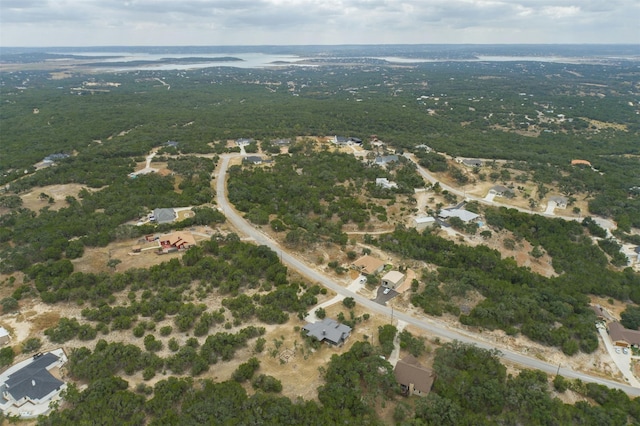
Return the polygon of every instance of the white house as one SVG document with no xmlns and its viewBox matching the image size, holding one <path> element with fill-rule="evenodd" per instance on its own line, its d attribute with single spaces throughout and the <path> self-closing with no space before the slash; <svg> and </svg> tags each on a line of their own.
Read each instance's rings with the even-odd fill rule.
<svg viewBox="0 0 640 426">
<path fill-rule="evenodd" d="M 436 223 L 436 219 L 431 216 L 421 216 L 413 218 L 413 223 L 417 231 L 423 230 L 426 228 L 434 226 Z"/>
<path fill-rule="evenodd" d="M 398 188 L 398 186 L 396 182 L 389 181 L 387 178 L 376 178 L 376 186 L 379 186 L 383 188 L 388 189 Z"/>
<path fill-rule="evenodd" d="M 444 209 L 439 213 L 439 217 L 444 219 L 454 217 L 460 218 L 465 223 L 471 222 L 475 220 L 480 217 L 479 215 L 469 211 L 461 209 Z"/>
</svg>

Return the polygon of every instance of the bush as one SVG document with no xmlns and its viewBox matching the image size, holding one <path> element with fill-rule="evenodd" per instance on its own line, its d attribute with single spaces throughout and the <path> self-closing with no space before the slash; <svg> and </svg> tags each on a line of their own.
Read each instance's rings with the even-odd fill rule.
<svg viewBox="0 0 640 426">
<path fill-rule="evenodd" d="M 251 357 L 246 363 L 240 364 L 236 370 L 232 374 L 232 379 L 238 382 L 243 382 L 250 379 L 260 366 L 260 363 L 256 357 Z"/>
<path fill-rule="evenodd" d="M 351 309 L 355 307 L 356 305 L 356 303 L 353 297 L 348 297 L 343 300 L 343 305 L 348 308 Z"/>
<path fill-rule="evenodd" d="M 30 338 L 26 340 L 22 346 L 22 353 L 28 353 L 37 351 L 42 345 L 41 339 L 33 337 L 35 338 Z"/>
<path fill-rule="evenodd" d="M 162 336 L 167 336 L 171 334 L 173 330 L 174 329 L 170 326 L 164 326 L 159 329 L 161 337 Z"/>
<path fill-rule="evenodd" d="M 12 364 L 15 356 L 13 349 L 10 347 L 3 347 L 5 348 L 0 349 L 0 367 L 2 367 L 7 366 Z"/>
<path fill-rule="evenodd" d="M 0 303 L 2 306 L 3 312 L 6 313 L 11 312 L 17 310 L 19 306 L 18 302 L 15 298 L 11 297 L 6 297 L 0 301 Z"/>
<path fill-rule="evenodd" d="M 281 392 L 282 388 L 282 383 L 277 379 L 271 376 L 261 374 L 252 381 L 253 388 L 257 390 L 261 390 L 265 392 L 272 392 L 276 393 Z"/>
</svg>

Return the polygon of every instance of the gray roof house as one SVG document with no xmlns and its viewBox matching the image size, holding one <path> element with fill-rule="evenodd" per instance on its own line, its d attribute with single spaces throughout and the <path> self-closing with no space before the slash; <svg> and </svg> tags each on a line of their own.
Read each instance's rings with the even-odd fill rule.
<svg viewBox="0 0 640 426">
<path fill-rule="evenodd" d="M 563 209 L 567 207 L 568 201 L 567 197 L 561 196 L 551 196 L 550 195 L 549 200 L 554 202 L 555 204 L 556 202 L 556 207 Z"/>
<path fill-rule="evenodd" d="M 488 192 L 493 193 L 497 196 L 503 196 L 507 193 L 513 193 L 513 191 L 509 188 L 503 185 L 494 185 Z"/>
<path fill-rule="evenodd" d="M 397 162 L 400 160 L 399 159 L 398 155 L 389 155 L 385 156 L 381 156 L 375 158 L 375 164 L 380 165 L 385 165 L 393 162 Z"/>
<path fill-rule="evenodd" d="M 157 208 L 153 210 L 153 216 L 155 219 L 156 223 L 160 224 L 169 223 L 173 222 L 177 217 L 174 208 Z"/>
<path fill-rule="evenodd" d="M 17 411 L 21 415 L 26 411 L 24 405 L 28 403 L 29 412 L 33 415 L 42 414 L 49 410 L 49 401 L 67 387 L 65 383 L 52 375 L 49 370 L 62 364 L 66 361 L 66 357 L 61 349 L 43 354 L 37 354 L 32 358 L 13 367 L 3 374 L 0 383 L 0 408 L 3 413 L 13 415 Z"/>
<path fill-rule="evenodd" d="M 337 136 L 336 134 L 332 140 L 333 143 L 339 145 L 344 145 L 348 144 L 349 140 L 347 137 L 343 136 Z"/>
<path fill-rule="evenodd" d="M 482 167 L 483 165 L 483 161 L 478 159 L 462 159 L 461 162 L 463 164 L 466 166 L 471 167 Z"/>
<path fill-rule="evenodd" d="M 248 156 L 244 158 L 244 160 L 245 162 L 255 164 L 260 164 L 263 162 L 263 158 L 260 156 Z"/>
<path fill-rule="evenodd" d="M 311 336 L 314 337 L 321 342 L 327 342 L 332 345 L 337 346 L 341 346 L 349 336 L 351 332 L 351 327 L 340 323 L 332 319 L 325 318 L 321 321 L 307 324 L 302 328 L 307 332 L 307 336 Z"/>
</svg>

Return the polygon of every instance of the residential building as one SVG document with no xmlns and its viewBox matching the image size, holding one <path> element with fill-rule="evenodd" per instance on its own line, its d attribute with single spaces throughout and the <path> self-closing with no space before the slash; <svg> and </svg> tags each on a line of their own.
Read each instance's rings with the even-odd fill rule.
<svg viewBox="0 0 640 426">
<path fill-rule="evenodd" d="M 243 161 L 248 163 L 255 164 L 260 164 L 263 162 L 263 158 L 260 156 L 246 156 Z"/>
<path fill-rule="evenodd" d="M 483 165 L 483 161 L 478 159 L 459 159 L 458 162 L 459 162 L 466 166 L 471 167 L 482 167 Z"/>
<path fill-rule="evenodd" d="M 509 192 L 512 196 L 513 195 L 513 191 L 509 188 L 503 185 L 494 185 L 489 191 L 489 193 L 492 193 L 496 195 L 494 196 L 502 197 L 508 194 Z"/>
<path fill-rule="evenodd" d="M 51 373 L 67 361 L 66 355 L 61 348 L 44 354 L 40 353 L 25 361 L 19 363 L 11 367 L 0 376 L 0 411 L 6 415 L 15 415 L 27 418 L 32 418 L 50 411 L 50 402 L 58 398 L 61 392 L 66 388 L 66 384 Z"/>
<path fill-rule="evenodd" d="M 434 226 L 436 223 L 436 219 L 431 216 L 418 216 L 413 219 L 413 223 L 416 229 L 416 230 L 420 231 Z"/>
<path fill-rule="evenodd" d="M 404 281 L 405 275 L 398 271 L 390 271 L 383 276 L 381 280 L 382 286 L 393 289 L 401 285 Z"/>
<path fill-rule="evenodd" d="M 454 217 L 460 218 L 463 222 L 468 223 L 473 221 L 479 218 L 479 215 L 469 211 L 461 209 L 457 209 L 453 208 L 454 209 L 445 209 L 440 212 L 439 217 L 443 219 Z"/>
<path fill-rule="evenodd" d="M 423 396 L 427 396 L 430 392 L 436 377 L 432 370 L 421 365 L 415 357 L 409 355 L 398 361 L 394 370 L 394 374 L 398 383 L 400 384 L 403 394 L 407 396 L 414 395 Z"/>
<path fill-rule="evenodd" d="M 574 159 L 572 160 L 571 161 L 571 165 L 585 165 L 590 167 L 592 166 L 590 162 L 586 160 L 578 159 Z"/>
<path fill-rule="evenodd" d="M 389 181 L 387 178 L 376 178 L 376 186 L 379 186 L 386 189 L 391 189 L 398 188 L 398 186 L 396 182 Z"/>
<path fill-rule="evenodd" d="M 548 198 L 550 199 L 549 200 L 555 203 L 557 208 L 565 209 L 566 208 L 568 203 L 568 199 L 566 197 L 562 196 L 552 196 Z"/>
<path fill-rule="evenodd" d="M 153 210 L 153 213 L 150 219 L 154 221 L 158 224 L 170 223 L 174 221 L 177 217 L 175 210 L 172 208 L 157 208 Z"/>
<path fill-rule="evenodd" d="M 633 346 L 640 347 L 640 330 L 633 330 L 625 328 L 620 322 L 614 321 L 609 324 L 609 334 L 612 341 L 615 346 L 626 347 Z"/>
<path fill-rule="evenodd" d="M 303 330 L 307 332 L 307 336 L 311 336 L 322 342 L 326 342 L 334 346 L 342 346 L 342 345 L 350 335 L 352 329 L 349 326 L 339 323 L 333 319 L 325 318 L 320 321 L 314 323 L 310 323 L 304 326 Z"/>
<path fill-rule="evenodd" d="M 235 141 L 235 142 L 237 146 L 246 146 L 252 143 L 253 141 L 252 139 L 244 138 L 240 138 Z"/>
<path fill-rule="evenodd" d="M 398 155 L 393 155 L 379 156 L 375 158 L 375 164 L 380 166 L 384 166 L 390 163 L 396 162 L 400 161 Z"/>
<path fill-rule="evenodd" d="M 383 261 L 369 255 L 365 255 L 355 261 L 352 265 L 353 268 L 359 270 L 362 274 L 366 275 L 370 275 L 375 274 L 381 272 L 384 268 L 385 263 Z"/>
<path fill-rule="evenodd" d="M 337 145 L 346 145 L 349 143 L 349 139 L 347 137 L 343 136 L 337 136 L 337 135 L 333 137 L 332 142 Z"/>
</svg>

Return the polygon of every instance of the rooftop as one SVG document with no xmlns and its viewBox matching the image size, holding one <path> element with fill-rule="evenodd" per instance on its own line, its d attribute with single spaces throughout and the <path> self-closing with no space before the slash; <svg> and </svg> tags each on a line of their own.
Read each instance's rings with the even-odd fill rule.
<svg viewBox="0 0 640 426">
<path fill-rule="evenodd" d="M 469 222 L 474 220 L 479 217 L 479 215 L 469 211 L 461 209 L 445 209 L 440 212 L 439 216 L 442 218 L 458 217 L 464 222 Z"/>
<path fill-rule="evenodd" d="M 351 327 L 347 326 L 329 318 L 325 318 L 318 322 L 308 324 L 303 327 L 303 330 L 307 331 L 307 335 L 314 337 L 320 341 L 327 340 L 335 344 L 339 343 L 351 334 Z"/>
<path fill-rule="evenodd" d="M 64 383 L 51 375 L 47 369 L 52 364 L 58 361 L 59 357 L 50 352 L 40 356 L 34 357 L 33 361 L 9 376 L 5 383 L 7 392 L 17 401 L 25 397 L 32 399 L 40 399 L 62 386 Z"/>
<path fill-rule="evenodd" d="M 365 255 L 355 261 L 352 265 L 360 269 L 363 273 L 368 274 L 372 274 L 376 272 L 376 271 L 384 266 L 384 262 L 374 257 L 367 255 Z"/>
<path fill-rule="evenodd" d="M 429 393 L 435 379 L 435 375 L 432 370 L 421 365 L 416 358 L 411 355 L 409 355 L 397 362 L 394 372 L 397 382 L 405 386 L 414 385 L 414 389 L 423 393 Z"/>
</svg>

